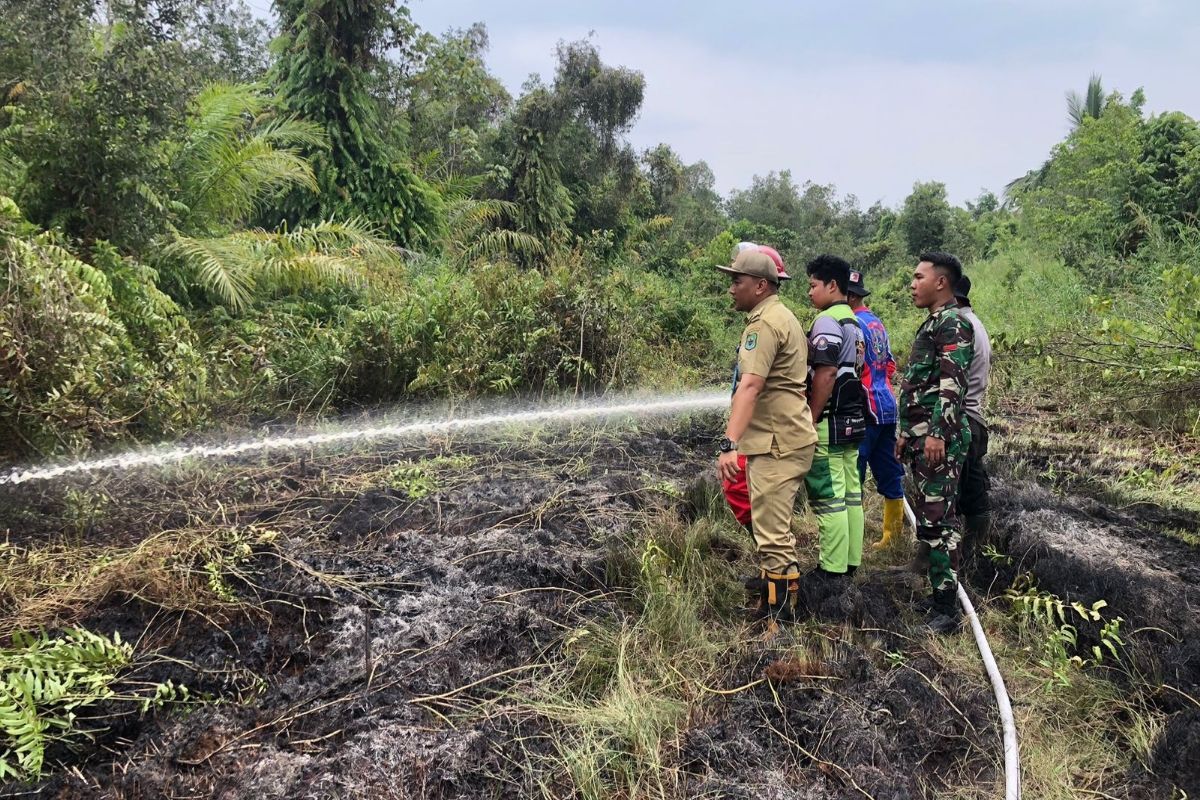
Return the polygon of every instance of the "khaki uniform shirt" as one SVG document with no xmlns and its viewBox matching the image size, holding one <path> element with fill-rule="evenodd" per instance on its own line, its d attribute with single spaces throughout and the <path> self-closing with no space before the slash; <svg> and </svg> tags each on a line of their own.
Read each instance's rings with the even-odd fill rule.
<svg viewBox="0 0 1200 800">
<path fill-rule="evenodd" d="M 747 456 L 771 453 L 773 445 L 780 454 L 803 448 L 816 443 L 818 438 L 807 402 L 806 387 L 808 367 L 806 334 L 794 315 L 775 295 L 770 295 L 750 311 L 739 349 L 739 370 L 742 375 L 757 375 L 764 378 L 766 384 L 757 399 L 750 424 L 738 443 L 738 452 Z"/>
</svg>

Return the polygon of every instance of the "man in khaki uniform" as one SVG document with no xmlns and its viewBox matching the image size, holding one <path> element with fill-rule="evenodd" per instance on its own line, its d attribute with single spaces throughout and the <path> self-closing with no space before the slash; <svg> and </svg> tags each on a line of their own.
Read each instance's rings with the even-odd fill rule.
<svg viewBox="0 0 1200 800">
<path fill-rule="evenodd" d="M 777 298 L 780 277 L 774 261 L 763 252 L 747 249 L 738 253 L 731 266 L 715 268 L 732 276 L 729 293 L 737 310 L 749 313 L 739 350 L 739 377 L 717 466 L 721 479 L 731 479 L 737 472 L 738 453 L 746 456 L 753 531 L 760 560 L 759 615 L 772 621 L 795 619 L 795 598 L 791 583 L 800 577 L 791 525 L 796 494 L 811 465 L 818 438 L 807 402 L 806 387 L 808 369 L 806 333 L 791 311 Z"/>
</svg>

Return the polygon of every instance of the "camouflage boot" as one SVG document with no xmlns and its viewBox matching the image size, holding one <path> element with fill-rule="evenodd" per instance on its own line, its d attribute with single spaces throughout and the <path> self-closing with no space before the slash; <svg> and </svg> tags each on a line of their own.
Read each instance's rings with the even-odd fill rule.
<svg viewBox="0 0 1200 800">
<path fill-rule="evenodd" d="M 942 589 L 934 590 L 931 596 L 931 604 L 930 615 L 924 627 L 930 632 L 943 635 L 957 632 L 961 628 L 962 618 L 961 611 L 958 605 L 956 587 L 952 586 Z"/>
</svg>

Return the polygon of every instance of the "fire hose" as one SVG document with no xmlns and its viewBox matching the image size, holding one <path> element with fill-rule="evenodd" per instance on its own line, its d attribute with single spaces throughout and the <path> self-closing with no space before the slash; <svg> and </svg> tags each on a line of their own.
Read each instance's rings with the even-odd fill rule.
<svg viewBox="0 0 1200 800">
<path fill-rule="evenodd" d="M 1016 728 L 1009 696 L 987 639 L 972 603 L 961 582 L 957 585 L 957 597 L 969 622 L 987 673 L 991 682 L 1001 719 L 1003 734 L 1003 748 L 1005 771 L 1005 800 L 1021 800 L 1019 753 Z M 904 505 L 906 515 L 915 530 L 917 526 L 915 514 L 906 499 Z"/>
</svg>

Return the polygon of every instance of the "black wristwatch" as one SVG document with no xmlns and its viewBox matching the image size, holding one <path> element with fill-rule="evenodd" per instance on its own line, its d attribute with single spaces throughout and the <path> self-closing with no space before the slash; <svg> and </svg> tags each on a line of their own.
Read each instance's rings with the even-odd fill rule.
<svg viewBox="0 0 1200 800">
<path fill-rule="evenodd" d="M 726 453 L 735 451 L 737 448 L 737 443 L 727 437 L 723 437 L 718 444 L 719 453 Z"/>
</svg>

